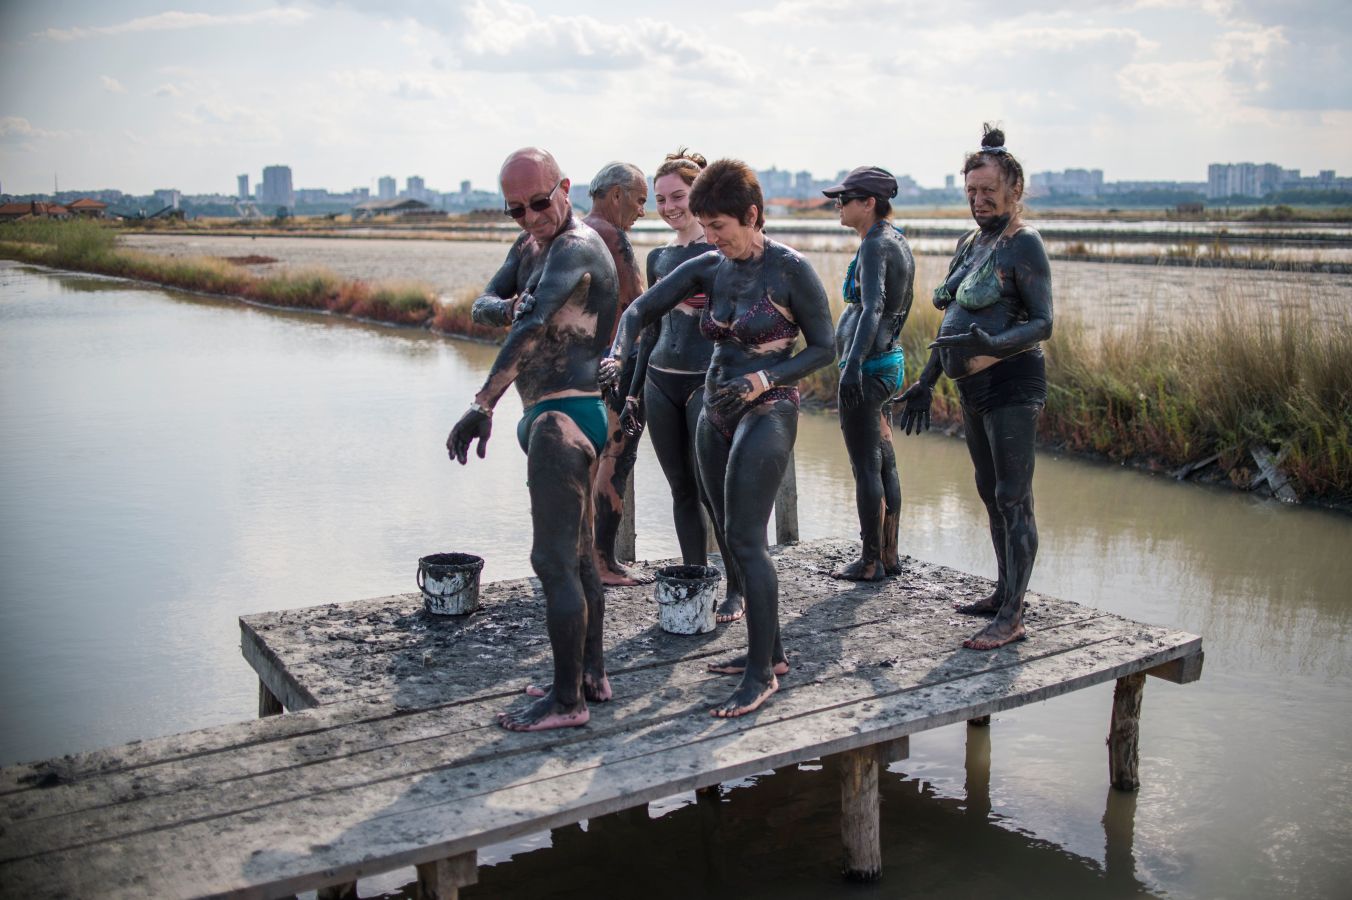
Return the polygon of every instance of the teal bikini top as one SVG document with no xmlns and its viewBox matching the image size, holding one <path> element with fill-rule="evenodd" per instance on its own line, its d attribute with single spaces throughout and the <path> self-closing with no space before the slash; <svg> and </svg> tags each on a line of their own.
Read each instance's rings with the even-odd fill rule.
<svg viewBox="0 0 1352 900">
<path fill-rule="evenodd" d="M 959 283 L 955 294 L 948 288 L 953 275 L 967 260 L 975 243 L 976 231 L 954 257 L 945 280 L 934 292 L 933 303 L 939 309 L 945 309 L 955 300 L 962 307 L 969 310 L 981 310 L 995 304 L 1001 297 L 1001 287 L 996 272 L 996 246 L 992 247 L 981 264 L 966 275 Z"/>
<path fill-rule="evenodd" d="M 842 288 L 843 299 L 847 303 L 860 303 L 862 299 L 862 293 L 860 285 L 857 279 L 857 270 L 859 259 L 859 250 L 848 265 Z M 892 226 L 898 237 L 904 237 L 904 231 L 892 223 L 881 220 L 872 227 L 869 233 L 885 224 Z"/>
</svg>

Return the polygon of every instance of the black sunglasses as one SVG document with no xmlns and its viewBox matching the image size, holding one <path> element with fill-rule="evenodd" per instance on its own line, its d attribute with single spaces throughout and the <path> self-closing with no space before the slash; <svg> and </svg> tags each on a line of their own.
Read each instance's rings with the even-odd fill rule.
<svg viewBox="0 0 1352 900">
<path fill-rule="evenodd" d="M 549 208 L 552 202 L 552 197 L 561 184 L 561 179 L 545 198 L 534 200 L 522 206 L 504 207 L 503 213 L 515 219 L 520 219 L 525 216 L 527 208 L 535 212 L 543 212 Z"/>
<path fill-rule="evenodd" d="M 865 200 L 872 195 L 862 194 L 844 194 L 835 198 L 837 205 L 842 207 L 850 202 L 857 200 Z"/>
</svg>

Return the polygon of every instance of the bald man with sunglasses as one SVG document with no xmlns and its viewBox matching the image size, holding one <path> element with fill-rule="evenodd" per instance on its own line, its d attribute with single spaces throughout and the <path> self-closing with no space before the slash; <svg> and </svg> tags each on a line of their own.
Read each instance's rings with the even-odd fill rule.
<svg viewBox="0 0 1352 900">
<path fill-rule="evenodd" d="M 545 593 L 547 626 L 554 657 L 554 683 L 526 688 L 530 702 L 498 715 L 499 723 L 513 731 L 530 731 L 585 725 L 589 719 L 588 701 L 603 702 L 612 697 L 602 655 L 604 594 L 593 556 L 594 509 L 591 490 L 606 437 L 607 416 L 597 381 L 598 359 L 608 347 L 618 307 L 618 275 L 611 253 L 598 233 L 572 214 L 568 183 L 550 153 L 529 147 L 509 155 L 499 175 L 507 213 L 524 229 L 473 309 L 474 321 L 511 328 L 485 383 L 447 438 L 449 456 L 464 465 L 474 440 L 481 459 L 492 431 L 493 407 L 514 382 L 525 408 L 516 435 L 528 458 L 528 480 L 533 528 L 531 562 Z"/>
</svg>

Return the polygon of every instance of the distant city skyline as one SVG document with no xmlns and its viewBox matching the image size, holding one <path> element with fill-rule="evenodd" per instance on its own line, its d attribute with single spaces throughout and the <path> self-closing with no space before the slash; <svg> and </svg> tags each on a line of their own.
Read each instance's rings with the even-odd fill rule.
<svg viewBox="0 0 1352 900">
<path fill-rule="evenodd" d="M 0 5 L 0 184 L 9 193 L 50 192 L 58 175 L 62 186 L 231 194 L 240 171 L 256 182 L 264 166 L 283 161 L 293 168 L 295 188 L 377 189 L 380 176 L 418 174 L 430 185 L 494 185 L 501 158 L 520 145 L 550 148 L 574 182 L 583 183 L 606 161 L 623 158 L 649 171 L 678 146 L 818 176 L 866 163 L 883 165 L 924 185 L 941 185 L 978 143 L 983 119 L 1004 124 L 1009 144 L 1030 172 L 1096 167 L 1121 180 L 1203 180 L 1210 162 L 1272 161 L 1308 172 L 1352 169 L 1352 63 L 1343 49 L 1352 30 L 1352 4 L 1330 0 L 1101 0 L 1065 5 L 959 0 L 944 5 L 901 0 L 767 0 L 736 4 L 691 0 L 678 6 L 642 0 L 618 8 L 603 2 L 367 0 L 54 0 Z"/>
</svg>

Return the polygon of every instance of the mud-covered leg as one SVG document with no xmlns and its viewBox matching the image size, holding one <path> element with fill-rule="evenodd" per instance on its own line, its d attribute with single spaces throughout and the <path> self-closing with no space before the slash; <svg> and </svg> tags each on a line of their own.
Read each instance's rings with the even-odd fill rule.
<svg viewBox="0 0 1352 900">
<path fill-rule="evenodd" d="M 727 544 L 725 529 L 725 488 L 724 481 L 730 449 L 729 441 L 702 415 L 698 419 L 696 430 L 697 469 L 704 499 L 713 525 L 715 537 L 725 568 L 726 596 L 716 611 L 716 621 L 721 623 L 741 620 L 745 610 L 741 573 L 737 570 L 737 563 Z"/>
<path fill-rule="evenodd" d="M 901 569 L 899 555 L 899 526 L 902 497 L 890 422 L 890 403 L 884 403 L 879 412 L 879 446 L 884 502 L 884 510 L 882 526 L 882 560 L 886 575 L 901 575 Z"/>
<path fill-rule="evenodd" d="M 776 652 L 784 652 L 779 639 L 777 573 L 767 547 L 766 529 L 777 490 L 797 434 L 798 408 L 787 400 L 753 408 L 741 418 L 729 453 L 724 480 L 724 504 L 727 544 L 744 579 L 747 614 L 748 648 L 745 671 L 733 696 L 712 711 L 718 717 L 735 717 L 754 711 L 779 688 L 774 669 Z"/>
<path fill-rule="evenodd" d="M 645 405 L 648 432 L 656 456 L 671 489 L 675 529 L 684 565 L 708 565 L 707 540 L 701 509 L 701 492 L 695 459 L 694 432 L 702 400 L 678 406 L 650 379 L 645 385 Z M 695 394 L 702 399 L 702 389 Z"/>
<path fill-rule="evenodd" d="M 623 514 L 625 487 L 635 463 L 640 435 L 627 435 L 621 427 L 618 412 L 607 403 L 607 439 L 602 451 L 594 482 L 595 530 L 594 554 L 595 564 L 603 584 L 620 586 L 650 583 L 655 577 L 622 565 L 616 557 L 616 543 Z"/>
<path fill-rule="evenodd" d="M 881 558 L 884 509 L 884 494 L 880 445 L 879 392 L 874 383 L 879 380 L 874 375 L 865 378 L 865 396 L 863 402 L 851 409 L 841 405 L 839 412 L 840 423 L 855 482 L 855 495 L 862 547 L 860 558 L 831 573 L 833 577 L 852 580 L 877 581 L 885 576 L 884 565 Z"/>
<path fill-rule="evenodd" d="M 523 707 L 499 714 L 499 723 L 511 730 L 528 731 L 584 725 L 590 717 L 583 694 L 583 671 L 589 636 L 592 632 L 579 555 L 586 552 L 581 539 L 591 531 L 588 520 L 592 479 L 596 457 L 591 444 L 569 416 L 553 411 L 540 416 L 533 425 L 529 441 L 528 473 L 533 529 L 531 563 L 542 585 L 546 601 L 546 622 L 554 659 L 554 681 L 544 695 Z M 594 663 L 603 674 L 604 669 L 599 658 Z M 593 623 L 598 634 L 603 622 Z"/>
<path fill-rule="evenodd" d="M 958 612 L 970 615 L 994 616 L 1004 603 L 1007 582 L 1004 521 L 997 508 L 995 496 L 996 482 L 995 467 L 983 417 L 965 405 L 963 411 L 966 444 L 975 469 L 975 479 L 978 493 L 987 510 L 989 527 L 998 571 L 995 588 L 990 595 L 956 607 Z"/>
<path fill-rule="evenodd" d="M 1032 481 L 1034 472 L 1036 427 L 1041 408 L 1039 403 L 998 407 L 985 416 L 988 439 L 991 447 L 996 480 L 995 508 L 1003 523 L 1005 533 L 1004 600 L 995 618 L 987 627 L 963 643 L 967 648 L 982 650 L 993 649 L 1024 637 L 1023 613 L 1025 593 L 1038 549 L 1038 537 L 1033 509 Z"/>
</svg>

